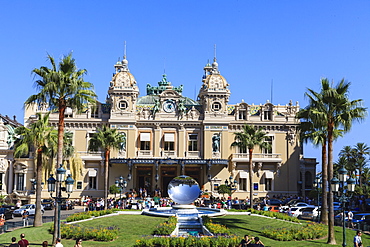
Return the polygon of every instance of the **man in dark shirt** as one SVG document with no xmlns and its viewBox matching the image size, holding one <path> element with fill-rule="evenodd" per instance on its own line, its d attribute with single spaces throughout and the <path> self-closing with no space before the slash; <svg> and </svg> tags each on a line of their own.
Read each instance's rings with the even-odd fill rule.
<svg viewBox="0 0 370 247">
<path fill-rule="evenodd" d="M 18 241 L 19 247 L 29 247 L 29 243 L 25 238 L 25 234 L 23 233 L 20 235 L 21 239 L 22 240 Z"/>
</svg>

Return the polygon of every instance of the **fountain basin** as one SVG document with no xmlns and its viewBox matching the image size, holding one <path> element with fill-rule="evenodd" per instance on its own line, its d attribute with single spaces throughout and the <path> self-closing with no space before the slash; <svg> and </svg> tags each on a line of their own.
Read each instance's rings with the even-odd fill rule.
<svg viewBox="0 0 370 247">
<path fill-rule="evenodd" d="M 162 207 L 147 209 L 142 210 L 142 214 L 146 215 L 163 217 L 178 216 L 184 217 L 191 218 L 199 216 L 203 216 L 214 217 L 226 215 L 226 211 L 222 209 L 207 208 L 201 207 L 196 207 L 192 205 L 176 205 L 172 207 Z"/>
</svg>

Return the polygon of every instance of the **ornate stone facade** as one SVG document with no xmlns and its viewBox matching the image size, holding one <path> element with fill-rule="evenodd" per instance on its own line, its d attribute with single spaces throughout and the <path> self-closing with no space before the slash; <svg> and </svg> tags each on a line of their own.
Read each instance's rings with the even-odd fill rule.
<svg viewBox="0 0 370 247">
<path fill-rule="evenodd" d="M 217 188 L 231 177 L 238 183 L 232 197 L 244 198 L 249 195 L 248 154 L 245 150 L 230 147 L 234 139 L 234 133 L 240 131 L 245 123 L 264 128 L 268 137 L 266 141 L 271 143 L 271 149 L 261 150 L 256 147 L 253 156 L 253 177 L 254 193 L 256 197 L 292 194 L 305 195 L 307 185 L 313 181 L 307 182 L 310 176 L 314 178 L 316 161 L 303 162 L 297 130 L 299 123 L 294 115 L 299 109 L 299 103 L 294 104 L 290 101 L 285 105 L 275 105 L 269 102 L 257 105 L 247 103 L 243 100 L 236 104 L 229 104 L 230 91 L 229 84 L 219 71 L 216 57 L 213 63 L 205 66 L 197 101 L 182 95 L 183 85 L 174 87 L 165 74 L 156 86 L 146 85 L 146 96 L 139 97 L 138 83 L 128 67 L 128 62 L 126 58 L 114 65 L 115 72 L 110 83 L 107 83 L 108 95 L 106 102 L 102 102 L 95 106 L 88 106 L 83 113 L 71 112 L 66 116 L 65 123 L 66 130 L 72 132 L 74 137 L 73 145 L 83 161 L 84 166 L 83 173 L 77 181 L 73 198 L 80 198 L 84 196 L 102 197 L 104 185 L 103 172 L 103 152 L 93 153 L 87 150 L 89 140 L 99 126 L 107 124 L 125 134 L 126 140 L 122 145 L 120 150 L 116 150 L 111 153 L 109 176 L 109 185 L 113 185 L 116 179 L 122 176 L 129 182 L 126 190 L 145 188 L 152 196 L 155 190 L 160 190 L 166 196 L 168 182 L 174 177 L 183 174 L 195 178 L 203 189 L 218 197 Z M 25 124 L 32 122 L 36 112 L 47 112 L 47 106 L 33 106 L 25 111 Z M 50 114 L 50 120 L 56 128 L 58 114 Z M 21 172 L 22 168 L 17 167 L 13 172 Z M 43 195 L 48 196 L 45 187 Z M 32 168 L 25 166 L 26 171 Z M 25 180 L 29 179 L 29 171 Z"/>
</svg>

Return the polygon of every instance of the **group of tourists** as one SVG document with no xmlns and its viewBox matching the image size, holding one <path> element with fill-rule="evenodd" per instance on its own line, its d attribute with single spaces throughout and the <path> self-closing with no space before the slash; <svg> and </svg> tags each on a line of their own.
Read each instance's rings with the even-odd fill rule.
<svg viewBox="0 0 370 247">
<path fill-rule="evenodd" d="M 20 236 L 20 240 L 17 242 L 16 236 L 11 238 L 11 244 L 8 246 L 11 247 L 30 247 L 30 245 L 29 241 L 25 238 L 25 234 L 23 232 Z M 57 238 L 54 245 L 52 246 L 57 247 L 63 247 L 63 245 L 60 238 Z M 82 239 L 77 239 L 75 244 L 74 247 L 82 247 Z M 48 241 L 43 241 L 41 245 L 43 247 L 48 247 L 49 245 Z M 31 244 L 34 245 L 38 245 L 36 244 Z"/>
</svg>

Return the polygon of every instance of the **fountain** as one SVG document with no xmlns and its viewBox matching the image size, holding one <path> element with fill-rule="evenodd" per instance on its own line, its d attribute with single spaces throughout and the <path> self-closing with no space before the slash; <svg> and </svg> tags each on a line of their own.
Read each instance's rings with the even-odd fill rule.
<svg viewBox="0 0 370 247">
<path fill-rule="evenodd" d="M 182 175 L 174 178 L 168 185 L 168 193 L 171 199 L 178 204 L 171 207 L 162 207 L 147 209 L 145 209 L 141 212 L 146 215 L 166 217 L 173 216 L 177 216 L 178 222 L 175 231 L 171 235 L 181 236 L 188 235 L 213 235 L 203 226 L 201 216 L 205 215 L 211 217 L 225 215 L 226 211 L 222 209 L 207 208 L 197 207 L 191 204 L 197 199 L 200 193 L 200 189 L 198 183 L 192 178 L 188 176 Z"/>
</svg>

